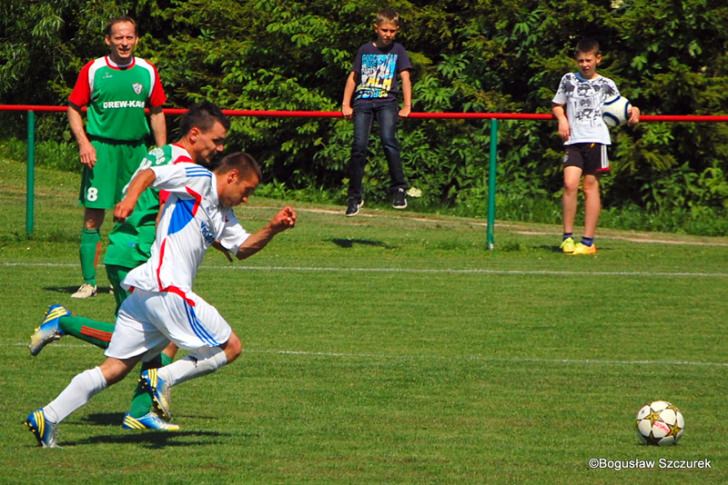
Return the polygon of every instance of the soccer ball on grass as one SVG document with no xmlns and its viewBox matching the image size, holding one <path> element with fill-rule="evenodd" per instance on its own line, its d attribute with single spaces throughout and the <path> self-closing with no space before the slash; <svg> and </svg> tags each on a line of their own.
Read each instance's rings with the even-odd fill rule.
<svg viewBox="0 0 728 485">
<path fill-rule="evenodd" d="M 685 424 L 683 415 L 676 406 L 666 401 L 655 401 L 645 405 L 638 411 L 636 418 L 636 426 L 637 434 L 642 443 L 661 446 L 665 445 L 676 444 L 682 435 L 684 431 Z"/>
</svg>

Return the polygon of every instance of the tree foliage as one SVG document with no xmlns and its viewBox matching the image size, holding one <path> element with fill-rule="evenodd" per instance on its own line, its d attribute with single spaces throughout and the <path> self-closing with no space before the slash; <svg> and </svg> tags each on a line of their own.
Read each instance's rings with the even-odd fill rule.
<svg viewBox="0 0 728 485">
<path fill-rule="evenodd" d="M 504 0 L 392 1 L 404 20 L 399 37 L 414 61 L 414 111 L 492 111 L 547 112 L 561 75 L 576 68 L 571 54 L 577 38 L 588 35 L 600 39 L 605 56 L 600 71 L 615 80 L 623 93 L 646 114 L 725 114 L 728 109 L 728 5 L 718 0 Z M 362 0 L 247 0 L 100 1 L 96 0 L 4 0 L 0 49 L 0 98 L 3 103 L 63 104 L 83 62 L 106 52 L 101 33 L 109 16 L 127 12 L 138 20 L 142 39 L 137 53 L 158 65 L 172 107 L 206 98 L 231 109 L 339 110 L 345 80 L 356 48 L 372 38 L 373 6 Z M 728 124 L 645 123 L 633 130 L 613 132 L 613 176 L 603 180 L 605 204 L 615 207 L 632 205 L 649 209 L 680 207 L 728 208 Z M 261 159 L 271 182 L 289 189 L 323 190 L 342 196 L 352 134 L 351 124 L 345 120 L 307 119 L 234 118 L 230 145 L 251 151 Z M 413 183 L 424 190 L 426 204 L 457 206 L 467 213 L 484 210 L 489 126 L 481 122 L 413 120 L 402 121 L 399 132 L 406 172 Z M 501 122 L 498 171 L 500 211 L 516 210 L 520 217 L 548 218 L 557 213 L 562 148 L 553 122 Z M 386 167 L 377 140 L 373 138 L 365 183 L 368 199 L 384 198 L 387 181 Z M 543 213 L 544 201 L 550 206 L 549 215 Z"/>
</svg>

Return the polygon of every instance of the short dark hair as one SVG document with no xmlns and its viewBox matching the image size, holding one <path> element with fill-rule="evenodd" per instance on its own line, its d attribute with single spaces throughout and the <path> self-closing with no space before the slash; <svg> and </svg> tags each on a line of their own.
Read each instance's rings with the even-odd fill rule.
<svg viewBox="0 0 728 485">
<path fill-rule="evenodd" d="M 255 175 L 260 182 L 262 179 L 262 172 L 258 163 L 250 154 L 243 152 L 233 152 L 222 158 L 213 171 L 222 174 L 229 172 L 230 170 L 237 169 L 242 177 L 246 178 Z"/>
<path fill-rule="evenodd" d="M 398 13 L 394 9 L 390 8 L 383 8 L 377 12 L 376 16 L 375 25 L 379 25 L 383 22 L 390 22 L 399 27 L 400 23 L 400 18 Z"/>
<path fill-rule="evenodd" d="M 131 17 L 127 15 L 123 15 L 121 16 L 114 17 L 109 20 L 105 29 L 105 35 L 110 37 L 112 30 L 113 26 L 118 23 L 128 22 L 134 25 L 135 32 L 138 37 L 137 25 L 136 21 Z"/>
<path fill-rule="evenodd" d="M 230 121 L 223 113 L 221 109 L 213 103 L 205 101 L 205 102 L 196 103 L 191 106 L 180 122 L 180 135 L 184 137 L 194 126 L 202 131 L 206 132 L 211 129 L 215 122 L 219 122 L 228 130 L 230 126 Z"/>
<path fill-rule="evenodd" d="M 575 50 L 575 54 L 593 52 L 596 54 L 601 54 L 599 42 L 595 39 L 591 38 L 582 38 L 577 44 Z"/>
</svg>

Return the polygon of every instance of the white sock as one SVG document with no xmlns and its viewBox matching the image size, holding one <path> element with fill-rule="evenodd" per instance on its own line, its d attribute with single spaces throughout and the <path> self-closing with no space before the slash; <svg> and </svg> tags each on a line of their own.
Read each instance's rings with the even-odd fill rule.
<svg viewBox="0 0 728 485">
<path fill-rule="evenodd" d="M 223 350 L 219 347 L 204 347 L 194 351 L 183 359 L 178 360 L 168 365 L 158 369 L 158 375 L 171 386 L 178 384 L 193 378 L 208 374 L 227 364 L 227 358 Z"/>
<path fill-rule="evenodd" d="M 75 376 L 64 390 L 58 395 L 56 399 L 43 408 L 46 417 L 50 422 L 58 423 L 62 421 L 73 412 L 87 403 L 93 396 L 107 387 L 107 383 L 99 367 L 87 370 Z"/>
</svg>

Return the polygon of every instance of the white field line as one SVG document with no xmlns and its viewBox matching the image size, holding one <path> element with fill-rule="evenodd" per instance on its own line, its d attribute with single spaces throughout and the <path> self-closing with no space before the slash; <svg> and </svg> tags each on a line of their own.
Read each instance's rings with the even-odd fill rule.
<svg viewBox="0 0 728 485">
<path fill-rule="evenodd" d="M 723 367 L 728 368 L 728 362 L 711 362 L 664 360 L 617 360 L 595 359 L 557 359 L 520 357 L 502 358 L 485 356 L 477 354 L 458 356 L 465 360 L 495 363 L 536 364 L 573 365 L 629 366 L 638 365 L 649 365 L 664 366 L 668 365 L 677 366 Z M 277 350 L 254 350 L 248 352 L 312 357 L 351 358 L 374 359 L 384 360 L 401 358 L 409 360 L 417 358 L 426 359 L 435 358 L 452 359 L 452 356 L 435 356 L 431 355 L 407 356 L 366 353 L 311 352 L 307 351 Z"/>
<path fill-rule="evenodd" d="M 286 350 L 274 349 L 263 349 L 259 350 L 246 348 L 243 353 L 280 355 L 307 358 L 322 358 L 348 360 L 392 361 L 437 360 L 464 360 L 498 364 L 568 365 L 617 367 L 618 366 L 663 366 L 728 368 L 728 362 L 687 361 L 683 360 L 625 360 L 591 359 L 545 358 L 515 357 L 489 357 L 477 354 L 469 354 L 457 356 L 426 354 L 415 355 L 399 354 L 358 353 L 336 352 Z M 79 343 L 63 343 L 57 342 L 51 344 L 51 347 L 74 348 L 93 348 L 89 344 Z M 27 343 L 15 342 L 13 347 L 27 347 Z"/>
<path fill-rule="evenodd" d="M 629 271 L 568 271 L 546 270 L 506 270 L 474 268 L 420 268 L 374 267 L 282 266 L 263 266 L 233 265 L 227 266 L 211 265 L 202 267 L 202 269 L 237 271 L 295 272 L 328 273 L 378 273 L 413 274 L 443 274 L 466 275 L 495 275 L 538 276 L 602 276 L 676 278 L 728 278 L 728 272 L 671 272 Z M 78 263 L 57 263 L 39 262 L 35 263 L 23 262 L 1 262 L 0 267 L 7 267 L 30 268 L 34 267 L 49 268 L 78 268 Z"/>
</svg>

